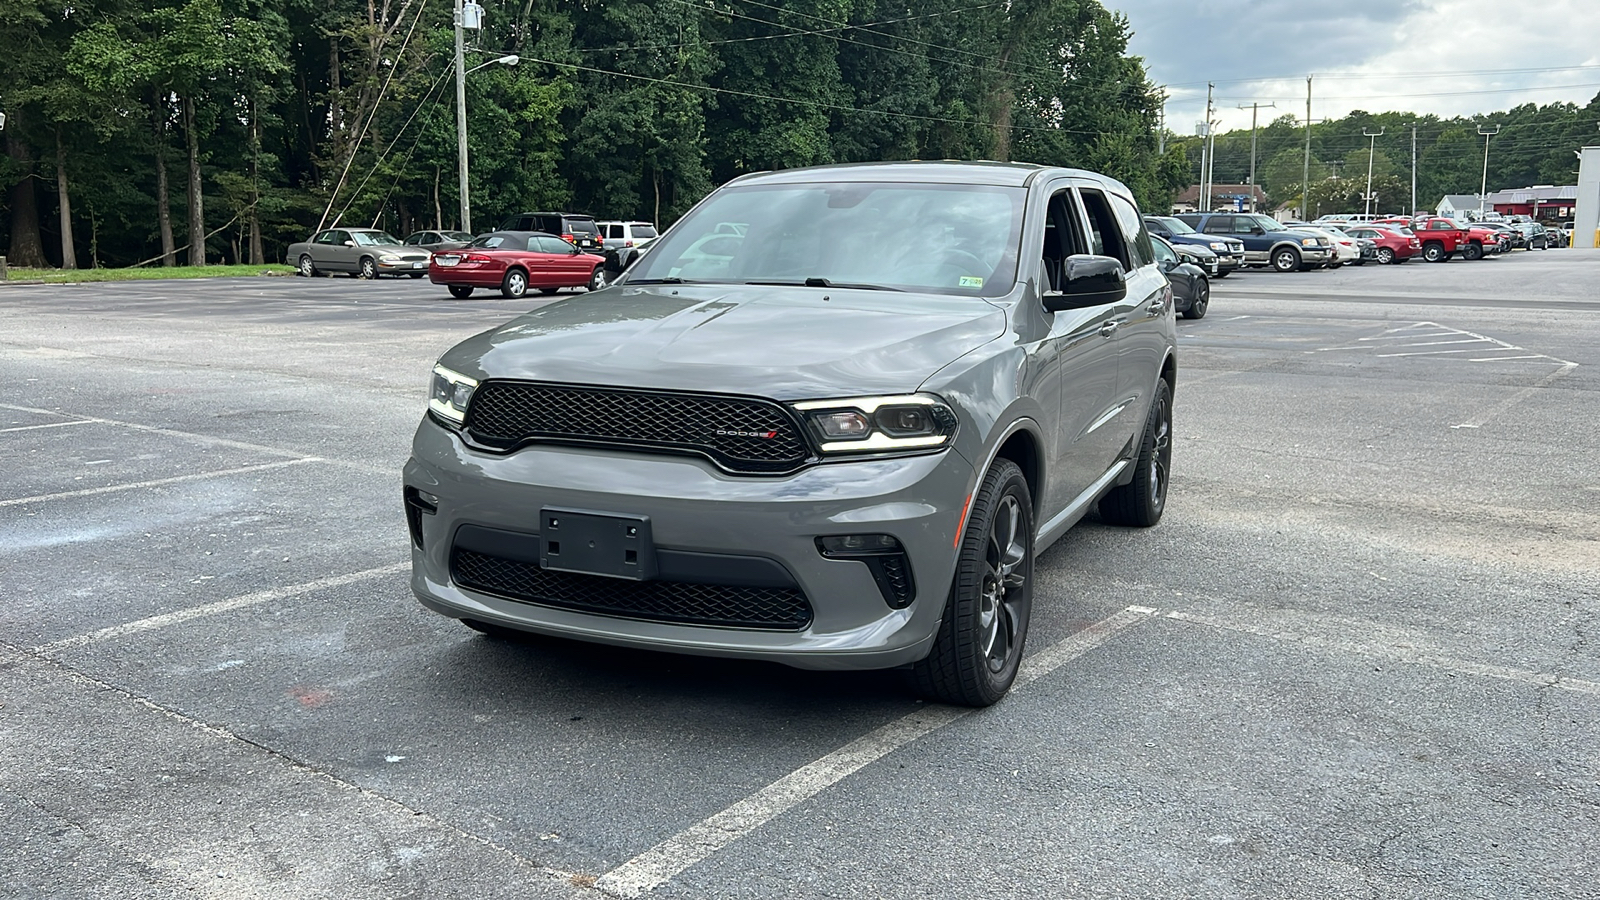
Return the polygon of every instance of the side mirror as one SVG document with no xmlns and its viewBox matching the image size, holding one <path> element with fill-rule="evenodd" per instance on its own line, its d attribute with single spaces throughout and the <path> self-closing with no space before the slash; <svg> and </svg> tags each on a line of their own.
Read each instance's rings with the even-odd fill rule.
<svg viewBox="0 0 1600 900">
<path fill-rule="evenodd" d="M 343 246 L 350 247 L 354 247 L 356 243 L 352 240 L 347 240 L 343 242 Z"/>
<path fill-rule="evenodd" d="M 1045 309 L 1054 312 L 1106 305 L 1122 301 L 1127 293 L 1125 270 L 1120 261 L 1110 257 L 1089 255 L 1073 255 L 1063 261 L 1062 282 L 1063 290 L 1046 292 L 1042 298 Z"/>
<path fill-rule="evenodd" d="M 1263 227 L 1259 225 L 1252 225 L 1250 228 L 1250 233 L 1257 236 L 1264 235 L 1265 231 Z"/>
</svg>

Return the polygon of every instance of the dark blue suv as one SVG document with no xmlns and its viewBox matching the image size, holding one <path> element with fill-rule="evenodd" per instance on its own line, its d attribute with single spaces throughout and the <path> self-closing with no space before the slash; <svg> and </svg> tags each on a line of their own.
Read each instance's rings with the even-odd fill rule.
<svg viewBox="0 0 1600 900">
<path fill-rule="evenodd" d="M 1144 222 L 1150 233 L 1165 238 L 1170 244 L 1197 245 L 1206 247 L 1218 256 L 1217 268 L 1212 274 L 1216 277 L 1225 277 L 1243 266 L 1245 261 L 1245 247 L 1243 242 L 1235 238 L 1217 236 L 1196 231 L 1178 218 L 1169 216 L 1144 216 Z"/>
<path fill-rule="evenodd" d="M 1269 265 L 1277 271 L 1286 272 L 1324 267 L 1334 260 L 1336 252 L 1329 241 L 1312 233 L 1289 229 L 1269 216 L 1261 214 L 1227 212 L 1223 213 L 1185 213 L 1174 217 L 1200 232 L 1240 240 L 1245 246 L 1245 264 L 1255 266 Z"/>
</svg>

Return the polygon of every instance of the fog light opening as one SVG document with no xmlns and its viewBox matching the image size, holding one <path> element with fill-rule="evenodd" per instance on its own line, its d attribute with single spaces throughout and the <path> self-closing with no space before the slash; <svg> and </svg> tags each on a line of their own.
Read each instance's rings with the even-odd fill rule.
<svg viewBox="0 0 1600 900">
<path fill-rule="evenodd" d="M 424 540 L 422 528 L 422 515 L 436 515 L 438 507 L 438 498 L 434 495 L 412 487 L 405 487 L 404 492 L 405 510 L 408 527 L 413 545 L 419 550 L 424 549 Z"/>
<path fill-rule="evenodd" d="M 827 559 L 858 561 L 867 566 L 887 605 L 893 609 L 904 609 L 914 600 L 915 590 L 909 558 L 900 542 L 894 536 L 879 534 L 854 535 L 820 536 L 815 540 L 820 554 Z"/>
</svg>

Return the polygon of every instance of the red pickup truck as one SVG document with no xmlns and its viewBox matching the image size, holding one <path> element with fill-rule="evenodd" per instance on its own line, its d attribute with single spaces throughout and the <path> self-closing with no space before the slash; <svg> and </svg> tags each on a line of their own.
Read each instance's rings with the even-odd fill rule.
<svg viewBox="0 0 1600 900">
<path fill-rule="evenodd" d="M 1465 252 L 1471 245 L 1469 232 L 1451 219 L 1425 216 L 1414 219 L 1410 227 L 1422 246 L 1422 257 L 1429 262 L 1442 262 L 1450 259 L 1458 252 Z"/>
</svg>

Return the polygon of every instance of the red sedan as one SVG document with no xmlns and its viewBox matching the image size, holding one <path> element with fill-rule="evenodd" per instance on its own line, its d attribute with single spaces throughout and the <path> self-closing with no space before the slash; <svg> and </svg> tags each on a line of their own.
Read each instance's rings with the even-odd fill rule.
<svg viewBox="0 0 1600 900">
<path fill-rule="evenodd" d="M 476 238 L 464 249 L 434 253 L 429 264 L 429 276 L 432 283 L 447 285 L 452 296 L 463 299 L 471 295 L 476 288 L 499 289 L 504 297 L 515 299 L 524 296 L 530 286 L 550 295 L 563 287 L 586 286 L 593 290 L 603 286 L 603 257 L 579 252 L 576 246 L 558 236 L 539 232 L 497 231 Z"/>
<path fill-rule="evenodd" d="M 1401 233 L 1388 227 L 1372 226 L 1354 226 L 1346 229 L 1346 233 L 1354 237 L 1369 239 L 1377 243 L 1376 260 L 1381 264 L 1402 263 L 1421 252 L 1421 244 L 1418 238 L 1409 232 Z"/>
</svg>

